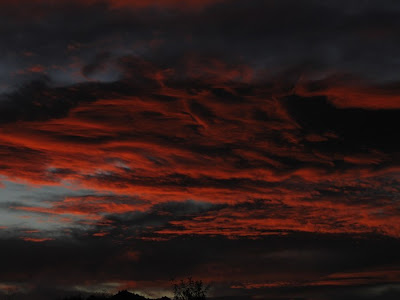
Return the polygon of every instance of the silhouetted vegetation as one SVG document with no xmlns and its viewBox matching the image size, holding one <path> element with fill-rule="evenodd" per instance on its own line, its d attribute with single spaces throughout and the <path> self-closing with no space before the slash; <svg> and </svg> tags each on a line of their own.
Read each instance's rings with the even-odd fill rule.
<svg viewBox="0 0 400 300">
<path fill-rule="evenodd" d="M 173 284 L 173 290 L 174 296 L 173 300 L 205 300 L 210 287 L 209 285 L 205 286 L 201 280 L 193 280 L 190 276 L 189 278 Z M 119 292 L 115 295 L 93 295 L 86 297 L 79 295 L 65 298 L 64 300 L 171 300 L 170 298 L 166 297 L 155 299 L 149 299 L 143 296 L 124 290 Z"/>
<path fill-rule="evenodd" d="M 205 286 L 201 280 L 196 281 L 191 278 L 186 279 L 188 280 L 181 280 L 180 283 L 175 283 L 174 286 L 174 300 L 204 300 L 206 299 L 206 295 L 209 289 L 209 286 Z"/>
</svg>

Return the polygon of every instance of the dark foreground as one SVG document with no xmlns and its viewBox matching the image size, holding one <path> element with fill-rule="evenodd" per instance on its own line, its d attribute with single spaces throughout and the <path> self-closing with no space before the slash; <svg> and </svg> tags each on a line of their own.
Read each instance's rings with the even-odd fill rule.
<svg viewBox="0 0 400 300">
<path fill-rule="evenodd" d="M 74 296 L 63 299 L 66 300 L 115 300 L 171 300 L 170 298 L 166 297 L 159 298 L 155 299 L 150 299 L 140 295 L 128 292 L 129 291 L 120 291 L 115 295 L 111 296 L 107 295 L 92 295 L 88 297 L 78 296 Z"/>
</svg>

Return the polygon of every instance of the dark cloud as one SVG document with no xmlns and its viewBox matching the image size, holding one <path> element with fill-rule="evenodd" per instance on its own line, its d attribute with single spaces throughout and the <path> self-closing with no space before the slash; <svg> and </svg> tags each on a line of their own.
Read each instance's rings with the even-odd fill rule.
<svg viewBox="0 0 400 300">
<path fill-rule="evenodd" d="M 395 109 L 389 110 L 366 110 L 361 108 L 343 109 L 337 108 L 330 103 L 326 97 L 315 97 L 303 98 L 295 95 L 287 97 L 284 101 L 289 112 L 307 134 L 314 133 L 320 135 L 328 133 L 337 135 L 340 138 L 334 142 L 321 140 L 316 143 L 334 152 L 342 151 L 357 152 L 371 151 L 373 149 L 387 153 L 395 153 L 400 146 L 397 142 L 396 135 L 396 125 L 398 116 L 400 111 Z M 328 145 L 324 145 L 325 141 Z"/>
<path fill-rule="evenodd" d="M 132 240 L 121 243 L 109 242 L 108 238 L 86 238 L 80 241 L 53 241 L 29 244 L 29 254 L 24 250 L 28 242 L 9 240 L 5 241 L 2 252 L 8 258 L 2 265 L 2 281 L 13 283 L 26 282 L 46 282 L 54 288 L 67 289 L 71 285 L 82 285 L 84 281 L 96 284 L 111 282 L 129 283 L 133 286 L 142 283 L 145 287 L 152 281 L 158 281 L 168 290 L 171 278 L 189 275 L 195 270 L 198 275 L 218 286 L 222 273 L 224 277 L 225 289 L 235 285 L 238 293 L 244 295 L 249 292 L 240 284 L 254 282 L 271 284 L 268 289 L 261 287 L 257 291 L 267 299 L 274 299 L 278 297 L 303 297 L 307 299 L 334 299 L 334 295 L 351 295 L 362 298 L 365 294 L 372 299 L 387 293 L 395 295 L 398 291 L 395 287 L 398 279 L 398 241 L 391 239 L 383 239 L 371 236 L 364 237 L 309 235 L 294 234 L 289 236 L 273 236 L 258 240 L 231 240 L 216 238 L 179 238 L 167 241 L 154 241 Z M 392 289 L 387 282 L 393 280 Z M 217 296 L 222 291 L 214 290 Z"/>
<path fill-rule="evenodd" d="M 49 5 L 46 1 L 23 3 L 26 8 L 22 13 L 19 4 L 2 4 L 3 25 L 2 46 L 3 56 L 18 69 L 23 69 L 39 64 L 52 71 L 53 76 L 60 80 L 70 75 L 67 69 L 77 65 L 78 69 L 85 68 L 98 58 L 99 53 L 125 53 L 131 51 L 164 62 L 182 56 L 198 53 L 222 57 L 227 61 L 235 62 L 240 58 L 247 64 L 255 68 L 266 68 L 270 77 L 285 69 L 301 66 L 300 71 L 301 76 L 323 76 L 327 73 L 344 72 L 380 82 L 398 80 L 393 64 L 400 45 L 397 38 L 398 18 L 398 5 L 392 1 L 388 1 L 383 5 L 377 1 L 363 1 L 360 5 L 347 1 L 311 1 L 306 5 L 297 1 L 287 0 L 278 2 L 254 1 L 247 3 L 243 1 L 221 1 L 198 10 L 181 10 L 171 7 L 164 9 L 142 6 L 134 9 L 112 8 L 104 2 L 65 2 Z M 71 78 L 76 81 L 83 78 Z"/>
</svg>

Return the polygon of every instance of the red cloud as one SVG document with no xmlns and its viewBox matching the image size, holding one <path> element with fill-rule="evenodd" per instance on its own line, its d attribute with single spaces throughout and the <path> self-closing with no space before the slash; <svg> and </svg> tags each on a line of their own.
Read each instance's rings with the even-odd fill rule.
<svg viewBox="0 0 400 300">
<path fill-rule="evenodd" d="M 36 185 L 70 183 L 76 188 L 88 188 L 100 193 L 114 193 L 109 197 L 68 198 L 41 206 L 19 206 L 14 209 L 59 216 L 71 215 L 80 220 L 87 218 L 92 225 L 99 222 L 105 214 L 121 214 L 134 211 L 145 211 L 159 203 L 192 199 L 212 203 L 228 205 L 226 209 L 202 214 L 189 220 L 173 220 L 170 228 L 157 229 L 159 235 L 197 234 L 256 237 L 268 234 L 283 234 L 294 231 L 334 233 L 357 233 L 376 232 L 392 236 L 399 236 L 398 217 L 391 212 L 399 208 L 385 200 L 398 190 L 392 185 L 379 183 L 385 178 L 390 178 L 400 170 L 396 164 L 390 164 L 391 154 L 378 149 L 370 149 L 366 155 L 339 149 L 333 154 L 318 146 L 322 143 L 340 144 L 342 137 L 334 132 L 307 132 L 294 120 L 281 101 L 275 97 L 274 88 L 251 84 L 251 71 L 244 66 L 235 67 L 213 60 L 205 60 L 203 65 L 191 57 L 187 62 L 189 69 L 195 66 L 198 72 L 185 74 L 187 82 L 182 86 L 174 72 L 158 68 L 150 63 L 141 61 L 137 72 L 152 82 L 152 88 L 133 96 L 114 94 L 92 102 L 82 102 L 63 116 L 41 120 L 10 122 L 0 128 L 0 155 L 2 159 L 1 174 L 14 181 L 23 181 Z M 259 209 L 237 211 L 236 205 L 258 199 L 273 204 Z M 366 188 L 377 195 L 371 202 L 371 206 L 361 204 L 357 199 L 369 198 L 369 192 L 363 192 Z M 122 196 L 138 197 L 144 201 L 140 203 L 128 200 L 114 201 Z M 358 191 L 350 195 L 345 194 L 348 188 Z M 52 103 L 57 100 L 56 94 L 50 92 Z M 191 79 L 197 88 L 189 89 Z M 135 82 L 135 78 L 127 77 L 123 80 Z M 323 195 L 336 192 L 336 197 Z M 338 169 L 338 161 L 345 166 Z M 278 202 L 284 207 L 275 208 Z"/>
<path fill-rule="evenodd" d="M 51 238 L 37 238 L 25 237 L 21 237 L 21 239 L 28 242 L 32 242 L 39 243 L 54 240 Z"/>
<path fill-rule="evenodd" d="M 377 270 L 360 272 L 336 273 L 320 278 L 309 278 L 301 280 L 289 281 L 254 282 L 246 281 L 240 284 L 231 286 L 232 288 L 241 289 L 256 289 L 260 288 L 293 287 L 320 286 L 350 286 L 373 285 L 381 283 L 387 284 L 391 283 L 395 284 L 400 282 L 400 270 L 392 270 Z"/>
<path fill-rule="evenodd" d="M 175 227 L 158 231 L 161 234 L 172 235 L 191 234 L 216 236 L 221 235 L 233 238 L 242 237 L 260 238 L 266 235 L 285 234 L 295 231 L 326 233 L 345 233 L 358 234 L 368 232 L 376 232 L 395 237 L 400 237 L 400 218 L 395 214 L 390 213 L 394 207 L 390 204 L 380 206 L 383 215 L 375 214 L 377 210 L 376 206 L 358 205 L 347 205 L 336 200 L 326 201 L 322 200 L 310 201 L 287 197 L 282 201 L 283 205 L 273 204 L 267 205 L 263 208 L 254 208 L 252 204 L 248 208 L 237 206 L 211 212 L 194 218 L 190 220 L 174 221 L 170 223 Z"/>
<path fill-rule="evenodd" d="M 332 78 L 328 78 L 323 80 L 315 82 L 302 82 L 298 83 L 295 90 L 299 95 L 308 96 L 324 95 L 337 107 L 342 109 L 349 108 L 359 108 L 371 110 L 388 109 L 400 109 L 400 88 L 398 84 L 392 85 L 385 85 L 379 86 L 352 80 L 348 83 L 341 79 Z"/>
</svg>

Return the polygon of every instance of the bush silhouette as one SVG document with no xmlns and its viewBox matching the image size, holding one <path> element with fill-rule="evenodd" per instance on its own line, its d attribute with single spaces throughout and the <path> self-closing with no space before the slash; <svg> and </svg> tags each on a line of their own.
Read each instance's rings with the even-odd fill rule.
<svg viewBox="0 0 400 300">
<path fill-rule="evenodd" d="M 173 288 L 174 290 L 174 300 L 202 300 L 206 299 L 206 295 L 209 289 L 209 286 L 204 286 L 203 282 L 201 280 L 195 281 L 190 277 L 186 280 L 182 280 L 178 283 L 175 283 Z"/>
</svg>

